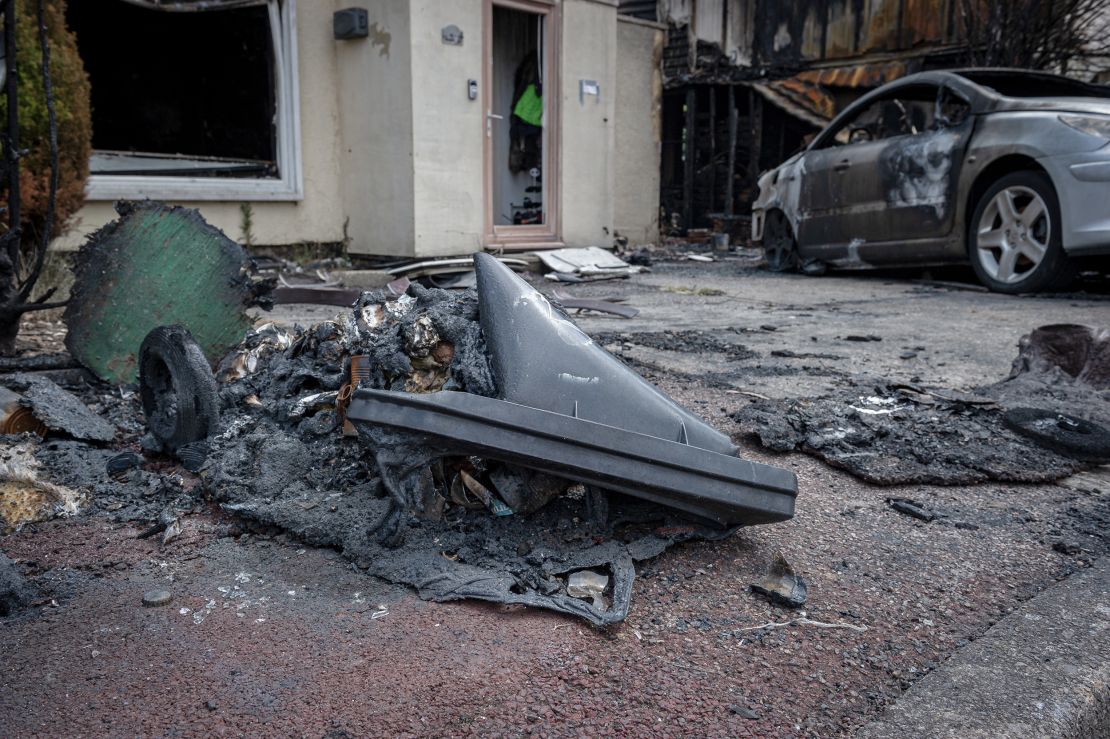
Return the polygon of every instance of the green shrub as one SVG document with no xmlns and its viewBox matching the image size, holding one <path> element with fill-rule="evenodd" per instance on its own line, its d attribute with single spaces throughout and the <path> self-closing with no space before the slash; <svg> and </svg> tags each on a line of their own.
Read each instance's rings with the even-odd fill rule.
<svg viewBox="0 0 1110 739">
<path fill-rule="evenodd" d="M 89 80 L 79 55 L 75 36 L 65 25 L 66 0 L 45 0 L 44 16 L 51 57 L 51 77 L 58 134 L 59 180 L 52 235 L 60 234 L 83 203 L 91 150 L 91 120 Z M 46 217 L 50 177 L 49 123 L 42 76 L 42 61 L 37 14 L 38 0 L 16 0 L 17 16 L 16 24 L 19 122 L 19 147 L 29 151 L 20 161 L 21 218 L 24 229 L 23 242 L 28 245 L 41 237 Z M 6 98 L 0 94 L 0 124 L 7 119 Z"/>
</svg>

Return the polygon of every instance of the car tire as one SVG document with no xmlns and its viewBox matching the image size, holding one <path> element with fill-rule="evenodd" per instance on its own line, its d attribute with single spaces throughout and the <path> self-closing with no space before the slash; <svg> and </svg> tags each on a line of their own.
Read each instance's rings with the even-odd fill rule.
<svg viewBox="0 0 1110 739">
<path fill-rule="evenodd" d="M 796 270 L 799 264 L 799 260 L 796 243 L 789 223 L 783 213 L 779 211 L 772 211 L 767 214 L 764 226 L 763 241 L 764 256 L 769 270 L 775 272 L 792 272 Z"/>
<path fill-rule="evenodd" d="M 1012 430 L 1035 441 L 1040 445 L 1067 457 L 1094 464 L 1110 464 L 1110 430 L 1085 419 L 1041 409 L 1019 407 L 1006 411 L 1003 416 L 1003 423 Z"/>
<path fill-rule="evenodd" d="M 139 354 L 139 374 L 140 398 L 150 433 L 164 451 L 176 454 L 182 447 L 204 440 L 215 433 L 219 419 L 218 386 L 207 358 L 188 330 L 181 326 L 160 326 L 150 331 L 142 343 Z"/>
<path fill-rule="evenodd" d="M 1064 252 L 1062 244 L 1062 227 L 1058 197 L 1050 179 L 1044 173 L 1030 170 L 1011 173 L 1001 178 L 988 188 L 976 205 L 968 225 L 967 238 L 968 257 L 979 280 L 992 291 L 1014 294 L 1064 288 L 1075 277 L 1075 268 Z"/>
</svg>

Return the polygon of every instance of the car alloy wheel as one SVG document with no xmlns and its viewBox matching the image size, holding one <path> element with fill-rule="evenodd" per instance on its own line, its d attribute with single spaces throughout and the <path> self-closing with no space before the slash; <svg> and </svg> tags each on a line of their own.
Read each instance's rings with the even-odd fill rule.
<svg viewBox="0 0 1110 739">
<path fill-rule="evenodd" d="M 979 264 L 987 275 L 1000 283 L 1011 284 L 1020 282 L 1032 274 L 1042 262 L 1048 252 L 1053 226 L 1048 207 L 1041 195 L 1026 186 L 1013 185 L 997 192 L 983 210 L 977 227 L 976 242 Z"/>
</svg>

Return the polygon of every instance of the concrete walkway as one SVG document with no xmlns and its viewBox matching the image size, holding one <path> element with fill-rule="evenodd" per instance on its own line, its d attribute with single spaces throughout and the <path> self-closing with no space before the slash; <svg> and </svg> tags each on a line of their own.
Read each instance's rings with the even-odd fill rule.
<svg viewBox="0 0 1110 739">
<path fill-rule="evenodd" d="M 1104 558 L 1086 571 L 1076 574 L 1028 601 L 914 685 L 878 719 L 855 734 L 861 739 L 948 737 L 998 739 L 1004 737 L 1110 737 L 1110 561 Z"/>
</svg>

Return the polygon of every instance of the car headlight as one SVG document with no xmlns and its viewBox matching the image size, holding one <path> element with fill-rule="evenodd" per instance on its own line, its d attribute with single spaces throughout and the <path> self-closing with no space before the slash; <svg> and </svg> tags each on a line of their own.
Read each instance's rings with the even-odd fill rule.
<svg viewBox="0 0 1110 739">
<path fill-rule="evenodd" d="M 1110 141 L 1110 116 L 1078 115 L 1060 115 L 1059 120 L 1070 127 L 1086 134 Z"/>
</svg>

